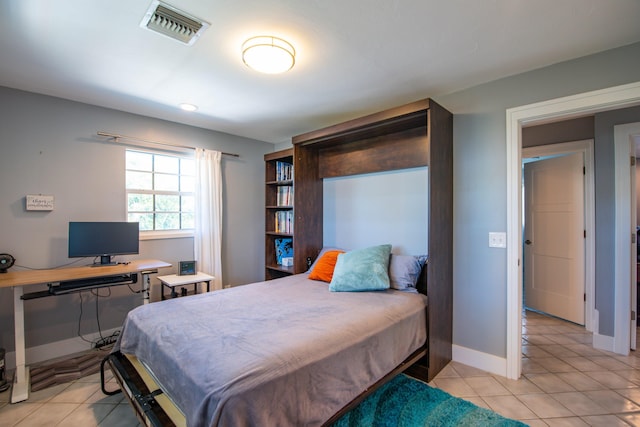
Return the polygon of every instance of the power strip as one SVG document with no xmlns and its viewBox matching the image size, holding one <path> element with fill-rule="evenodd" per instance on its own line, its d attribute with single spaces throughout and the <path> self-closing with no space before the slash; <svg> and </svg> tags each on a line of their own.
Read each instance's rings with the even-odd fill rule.
<svg viewBox="0 0 640 427">
<path fill-rule="evenodd" d="M 103 338 L 99 340 L 95 343 L 94 348 L 98 349 L 114 344 L 118 338 L 119 332 L 112 335 Z"/>
</svg>

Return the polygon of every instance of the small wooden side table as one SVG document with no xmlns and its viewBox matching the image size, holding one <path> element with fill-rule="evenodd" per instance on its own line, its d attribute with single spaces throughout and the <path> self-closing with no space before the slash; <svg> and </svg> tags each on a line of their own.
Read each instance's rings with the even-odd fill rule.
<svg viewBox="0 0 640 427">
<path fill-rule="evenodd" d="M 157 277 L 160 281 L 162 285 L 161 292 L 161 300 L 166 300 L 164 290 L 165 286 L 171 290 L 171 297 L 174 298 L 178 296 L 175 288 L 179 286 L 185 286 L 194 285 L 194 291 L 197 295 L 197 285 L 200 283 L 206 283 L 208 293 L 210 290 L 210 281 L 214 279 L 214 277 L 210 275 L 200 272 L 195 273 L 197 274 L 187 275 L 179 275 L 175 274 Z"/>
</svg>

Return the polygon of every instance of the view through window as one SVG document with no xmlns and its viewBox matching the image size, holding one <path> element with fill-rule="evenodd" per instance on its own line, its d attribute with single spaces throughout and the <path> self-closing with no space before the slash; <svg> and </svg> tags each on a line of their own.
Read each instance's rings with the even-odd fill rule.
<svg viewBox="0 0 640 427">
<path fill-rule="evenodd" d="M 150 231 L 165 231 L 194 230 L 194 220 L 195 162 L 193 158 L 182 156 L 134 150 L 126 150 L 126 188 L 128 221 L 139 222 L 141 232 Z"/>
</svg>

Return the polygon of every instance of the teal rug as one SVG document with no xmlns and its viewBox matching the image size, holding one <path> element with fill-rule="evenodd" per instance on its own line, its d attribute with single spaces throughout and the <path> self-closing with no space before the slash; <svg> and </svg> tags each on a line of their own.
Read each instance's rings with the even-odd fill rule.
<svg viewBox="0 0 640 427">
<path fill-rule="evenodd" d="M 521 427 L 527 425 L 521 422 L 503 417 L 493 411 L 479 407 L 469 402 L 451 395 L 437 388 L 433 388 L 422 382 L 402 374 L 396 377 L 384 385 L 336 422 L 332 427 L 397 427 L 451 427 L 455 426 L 510 427 Z"/>
</svg>

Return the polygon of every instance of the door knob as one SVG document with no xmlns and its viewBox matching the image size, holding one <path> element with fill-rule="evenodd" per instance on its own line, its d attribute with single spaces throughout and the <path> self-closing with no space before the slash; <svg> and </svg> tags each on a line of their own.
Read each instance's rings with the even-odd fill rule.
<svg viewBox="0 0 640 427">
<path fill-rule="evenodd" d="M 525 239 L 525 244 L 530 245 L 532 244 L 532 241 L 528 239 L 526 241 Z"/>
</svg>

